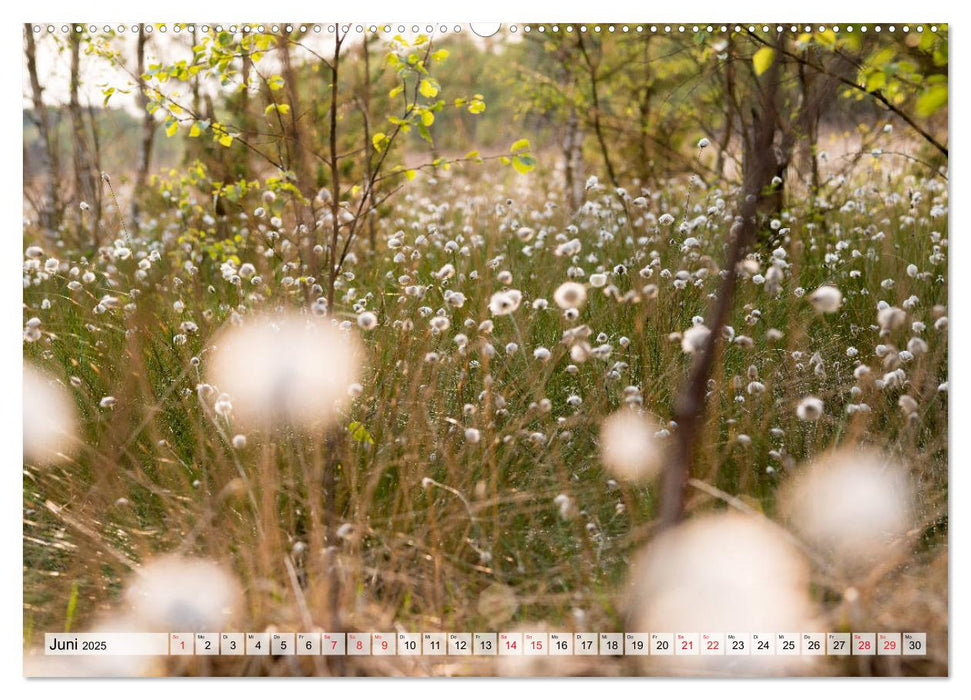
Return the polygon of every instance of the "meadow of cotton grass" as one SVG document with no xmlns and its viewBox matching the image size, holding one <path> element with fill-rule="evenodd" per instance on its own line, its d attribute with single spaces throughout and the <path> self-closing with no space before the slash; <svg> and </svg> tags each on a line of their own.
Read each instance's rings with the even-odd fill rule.
<svg viewBox="0 0 971 700">
<path fill-rule="evenodd" d="M 727 328 L 708 330 L 703 321 L 718 282 L 736 193 L 685 178 L 646 190 L 633 181 L 620 191 L 591 178 L 581 210 L 569 212 L 555 172 L 510 176 L 487 168 L 421 174 L 377 224 L 374 248 L 363 238 L 341 272 L 332 309 L 323 297 L 314 233 L 286 218 L 261 216 L 259 199 L 241 215 L 221 217 L 206 206 L 139 221 L 98 252 L 67 250 L 26 229 L 24 269 L 25 447 L 24 480 L 24 643 L 29 659 L 46 631 L 91 629 L 111 623 L 154 629 L 174 621 L 249 631 L 325 629 L 336 622 L 349 630 L 465 631 L 488 629 L 615 631 L 678 626 L 928 632 L 928 657 L 864 657 L 698 665 L 699 674 L 939 674 L 947 671 L 947 187 L 937 178 L 883 170 L 874 156 L 826 202 L 824 218 L 798 198 L 760 229 L 758 244 L 738 268 L 739 286 Z M 299 657 L 188 657 L 105 671 L 122 673 L 317 674 L 589 674 L 692 673 L 690 666 L 633 658 L 572 659 L 563 663 L 410 657 L 332 660 Z M 691 361 L 713 331 L 724 339 L 707 389 L 708 413 L 698 436 L 683 525 L 658 533 L 658 475 L 678 426 L 671 421 L 673 402 Z M 237 238 L 233 255 L 208 247 L 197 233 L 219 227 Z M 334 487 L 330 504 L 321 494 L 330 472 Z M 60 440 L 76 418 L 77 441 Z M 109 206 L 105 224 L 117 229 L 118 214 Z"/>
</svg>

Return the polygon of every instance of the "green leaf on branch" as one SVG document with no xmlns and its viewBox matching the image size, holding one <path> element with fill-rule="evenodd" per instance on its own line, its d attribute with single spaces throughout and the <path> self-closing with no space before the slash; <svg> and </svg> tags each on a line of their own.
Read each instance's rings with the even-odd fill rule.
<svg viewBox="0 0 971 700">
<path fill-rule="evenodd" d="M 511 145 L 510 152 L 514 153 L 518 151 L 528 151 L 530 147 L 530 143 L 528 139 L 523 138 L 518 140 Z"/>
</svg>

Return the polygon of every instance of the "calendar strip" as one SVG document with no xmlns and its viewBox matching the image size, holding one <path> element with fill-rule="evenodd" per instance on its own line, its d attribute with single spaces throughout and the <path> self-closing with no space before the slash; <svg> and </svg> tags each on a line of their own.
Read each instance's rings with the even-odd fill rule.
<svg viewBox="0 0 971 700">
<path fill-rule="evenodd" d="M 927 633 L 903 632 L 678 633 L 614 632 L 390 632 L 282 632 L 138 633 L 49 633 L 45 635 L 45 654 L 52 656 L 289 656 L 648 656 L 710 656 L 715 655 L 788 656 L 923 656 L 927 654 Z"/>
</svg>

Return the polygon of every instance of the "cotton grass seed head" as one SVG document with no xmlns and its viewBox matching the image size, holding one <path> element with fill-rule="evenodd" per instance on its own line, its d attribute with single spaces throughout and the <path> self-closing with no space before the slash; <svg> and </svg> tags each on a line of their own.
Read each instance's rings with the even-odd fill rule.
<svg viewBox="0 0 971 700">
<path fill-rule="evenodd" d="M 663 465 L 664 449 L 656 435 L 660 429 L 657 422 L 648 415 L 624 408 L 610 415 L 602 423 L 600 431 L 600 444 L 601 458 L 605 467 L 618 478 L 635 483 L 643 483 L 656 477 Z"/>
<path fill-rule="evenodd" d="M 372 312 L 366 311 L 359 314 L 357 318 L 357 323 L 360 328 L 365 331 L 370 331 L 377 327 L 378 323 L 378 317 Z"/>
<path fill-rule="evenodd" d="M 636 558 L 629 579 L 626 606 L 631 629 L 670 632 L 698 629 L 718 633 L 792 630 L 811 631 L 819 628 L 809 594 L 810 578 L 807 562 L 782 529 L 763 518 L 733 513 L 700 516 L 665 532 L 653 540 Z M 663 664 L 665 669 L 678 673 L 698 674 L 700 668 L 718 674 L 773 674 L 796 673 L 813 663 L 813 656 L 774 656 L 770 657 L 721 655 L 694 657 L 640 657 L 646 665 Z"/>
<path fill-rule="evenodd" d="M 25 461 L 35 465 L 52 464 L 73 451 L 77 438 L 77 419 L 75 405 L 67 390 L 51 377 L 25 363 L 23 369 L 23 449 Z"/>
<path fill-rule="evenodd" d="M 710 331 L 704 324 L 697 324 L 684 331 L 681 337 L 681 344 L 683 352 L 687 354 L 695 354 L 701 352 L 704 348 L 710 335 Z"/>
<path fill-rule="evenodd" d="M 902 467 L 879 452 L 853 448 L 845 448 L 830 454 L 800 470 L 799 474 L 786 487 L 781 497 L 781 511 L 802 538 L 823 554 L 827 555 L 846 570 L 854 571 L 884 558 L 900 545 L 901 539 L 912 525 L 913 489 L 910 479 Z"/>
<path fill-rule="evenodd" d="M 563 310 L 578 309 L 586 302 L 586 288 L 582 284 L 575 282 L 565 282 L 558 287 L 554 293 L 554 302 Z"/>
<path fill-rule="evenodd" d="M 490 313 L 495 316 L 509 315 L 516 311 L 519 307 L 522 299 L 521 293 L 517 290 L 507 290 L 494 293 L 490 298 L 489 307 Z"/>
<path fill-rule="evenodd" d="M 149 562 L 136 571 L 125 592 L 125 599 L 143 631 L 165 631 L 178 630 L 194 632 L 228 629 L 227 624 L 235 620 L 240 610 L 242 595 L 240 587 L 234 576 L 220 565 L 208 560 L 166 555 Z"/>
<path fill-rule="evenodd" d="M 501 625 L 513 618 L 519 608 L 520 604 L 514 589 L 504 584 L 496 582 L 487 587 L 480 593 L 476 607 L 477 612 L 484 620 L 493 625 Z"/>
<path fill-rule="evenodd" d="M 244 320 L 240 326 L 229 325 L 218 334 L 213 343 L 215 349 L 210 367 L 209 381 L 231 400 L 234 420 L 242 425 L 265 428 L 277 425 L 290 425 L 306 429 L 325 428 L 334 422 L 338 410 L 348 398 L 347 387 L 358 379 L 360 351 L 355 336 L 339 331 L 326 319 L 292 313 L 277 315 L 262 314 Z"/>
<path fill-rule="evenodd" d="M 824 412 L 824 404 L 822 400 L 814 396 L 807 396 L 800 400 L 796 407 L 796 414 L 800 421 L 816 421 L 820 419 Z"/>
<path fill-rule="evenodd" d="M 841 306 L 843 297 L 841 291 L 833 285 L 822 285 L 806 297 L 815 310 L 819 313 L 827 314 L 836 312 Z"/>
<path fill-rule="evenodd" d="M 897 307 L 888 306 L 879 310 L 877 316 L 878 323 L 883 333 L 889 333 L 900 328 L 906 323 L 907 317 L 906 312 Z"/>
</svg>

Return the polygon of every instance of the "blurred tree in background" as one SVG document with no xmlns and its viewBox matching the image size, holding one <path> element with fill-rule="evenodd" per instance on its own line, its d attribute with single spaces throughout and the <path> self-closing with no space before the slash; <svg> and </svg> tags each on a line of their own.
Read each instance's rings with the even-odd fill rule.
<svg viewBox="0 0 971 700">
<path fill-rule="evenodd" d="M 211 197 L 220 216 L 244 210 L 263 186 L 285 196 L 273 207 L 311 228 L 319 219 L 330 232 L 328 265 L 332 271 L 360 232 L 373 238 L 373 217 L 387 211 L 391 197 L 421 169 L 447 168 L 458 162 L 497 158 L 517 170 L 558 169 L 570 207 L 578 207 L 587 177 L 598 174 L 614 185 L 647 186 L 674 175 L 692 174 L 704 182 L 740 185 L 755 150 L 772 150 L 772 171 L 760 186 L 762 212 L 779 212 L 791 190 L 823 210 L 840 178 L 822 175 L 823 141 L 836 141 L 848 168 L 871 152 L 870 143 L 881 130 L 896 127 L 917 146 L 911 153 L 890 154 L 937 172 L 947 159 L 948 27 L 878 32 L 870 26 L 818 27 L 741 27 L 698 32 L 604 31 L 562 25 L 485 39 L 453 34 L 438 37 L 354 32 L 343 26 L 330 36 L 289 26 L 277 32 L 232 32 L 181 25 L 179 35 L 155 33 L 98 33 L 80 25 L 66 35 L 35 32 L 26 24 L 25 162 L 28 218 L 96 249 L 102 242 L 103 172 L 110 172 L 128 198 L 132 217 L 184 202 L 191 192 Z M 41 50 L 65 56 L 70 67 L 68 95 L 49 100 L 36 56 Z M 83 105 L 78 90 L 98 62 L 105 62 L 129 77 L 127 84 L 98 84 L 104 103 Z M 135 94 L 134 105 L 113 109 L 111 99 L 119 93 Z M 172 189 L 176 181 L 189 186 L 177 197 Z"/>
</svg>

